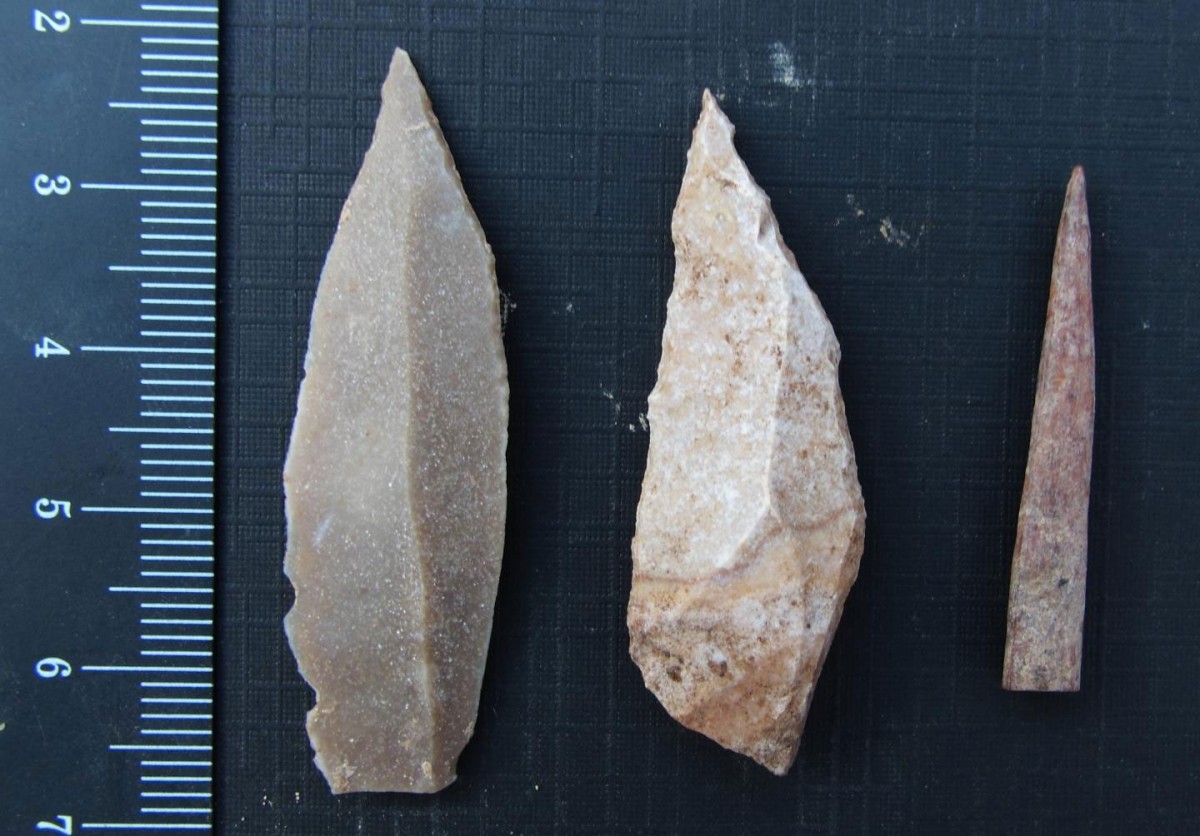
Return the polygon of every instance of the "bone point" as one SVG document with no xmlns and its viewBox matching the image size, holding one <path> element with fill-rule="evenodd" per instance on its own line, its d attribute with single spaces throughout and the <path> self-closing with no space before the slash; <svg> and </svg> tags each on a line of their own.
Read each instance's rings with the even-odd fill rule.
<svg viewBox="0 0 1200 836">
<path fill-rule="evenodd" d="M 386 79 L 374 137 L 345 204 L 317 289 L 302 385 L 284 473 L 288 537 L 285 571 L 295 589 L 295 603 L 284 624 L 301 673 L 317 694 L 306 724 L 316 763 L 334 793 L 365 791 L 435 792 L 455 780 L 457 758 L 474 731 L 500 568 L 505 521 L 508 384 L 500 332 L 499 299 L 492 254 L 468 200 L 424 89 L 406 52 L 396 50 Z"/>
<path fill-rule="evenodd" d="M 1088 518 L 1094 423 L 1095 377 L 1090 231 L 1083 168 L 1076 166 L 1070 178 L 1059 226 L 1038 378 L 1029 451 L 1011 571 L 1006 644 L 1002 684 L 1005 689 L 1024 691 L 1078 691 L 1080 686 L 1087 560 Z"/>
<path fill-rule="evenodd" d="M 840 348 L 828 318 L 782 239 L 769 200 L 734 149 L 734 126 L 706 90 L 672 223 L 677 271 L 668 304 L 657 382 L 649 397 L 650 442 L 632 549 L 633 579 L 628 614 L 631 654 L 651 692 L 678 722 L 782 775 L 794 762 L 814 688 L 858 568 L 864 541 L 865 511 L 838 381 Z"/>
</svg>

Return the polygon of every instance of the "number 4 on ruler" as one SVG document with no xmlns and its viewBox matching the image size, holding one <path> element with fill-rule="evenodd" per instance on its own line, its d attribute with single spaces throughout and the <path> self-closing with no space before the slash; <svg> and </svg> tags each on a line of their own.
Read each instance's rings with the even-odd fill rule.
<svg viewBox="0 0 1200 836">
<path fill-rule="evenodd" d="M 56 341 L 48 337 L 43 337 L 40 343 L 35 343 L 33 347 L 33 352 L 36 358 L 47 358 L 53 356 L 65 356 L 70 355 L 71 351 Z"/>
</svg>

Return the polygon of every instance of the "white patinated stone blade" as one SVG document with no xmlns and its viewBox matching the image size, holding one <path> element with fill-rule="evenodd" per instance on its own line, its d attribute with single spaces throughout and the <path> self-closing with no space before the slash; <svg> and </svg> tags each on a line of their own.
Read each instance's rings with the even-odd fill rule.
<svg viewBox="0 0 1200 836">
<path fill-rule="evenodd" d="M 341 215 L 315 300 L 305 370 L 284 476 L 289 534 L 285 570 L 296 590 L 296 601 L 284 624 L 302 674 L 317 692 L 307 725 L 317 764 L 335 793 L 358 791 L 434 792 L 453 782 L 458 755 L 474 731 L 501 562 L 506 508 L 507 374 L 500 333 L 499 298 L 491 251 L 467 198 L 424 89 L 407 54 L 397 49 L 385 84 L 375 135 Z"/>
<path fill-rule="evenodd" d="M 706 90 L 672 224 L 677 264 L 656 385 L 649 398 L 650 444 L 633 545 L 633 583 L 628 615 L 632 654 L 649 688 L 676 720 L 782 775 L 794 760 L 815 684 L 858 569 L 864 539 L 865 511 L 838 381 L 840 347 L 823 310 L 781 238 L 769 203 L 733 147 L 733 126 Z"/>
</svg>

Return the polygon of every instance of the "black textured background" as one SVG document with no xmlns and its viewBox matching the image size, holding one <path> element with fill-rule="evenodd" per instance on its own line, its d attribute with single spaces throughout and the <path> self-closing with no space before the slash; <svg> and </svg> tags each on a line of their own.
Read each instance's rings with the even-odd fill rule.
<svg viewBox="0 0 1200 836">
<path fill-rule="evenodd" d="M 217 802 L 224 833 L 945 831 L 1195 832 L 1200 816 L 1200 565 L 1195 533 L 1200 472 L 1200 228 L 1200 3 L 1175 2 L 642 2 L 404 3 L 331 0 L 231 0 L 222 7 L 220 683 Z M 501 287 L 512 304 L 506 335 L 512 390 L 508 545 L 477 734 L 461 759 L 459 782 L 438 796 L 332 796 L 311 762 L 302 718 L 311 701 L 280 631 L 291 592 L 281 572 L 284 532 L 280 478 L 317 278 L 340 208 L 369 139 L 392 46 L 412 52 L 495 253 Z M 833 321 L 843 348 L 842 382 L 869 515 L 866 551 L 791 774 L 780 779 L 672 722 L 646 690 L 625 649 L 630 540 L 648 437 L 637 422 L 653 382 L 673 265 L 668 224 L 703 86 L 720 93 L 749 167 L 773 199 L 783 233 Z M 999 689 L 1009 564 L 1024 463 L 1055 227 L 1070 166 L 1079 161 L 1089 171 L 1098 354 L 1097 418 L 1083 686 L 1079 696 L 1013 695 Z"/>
</svg>

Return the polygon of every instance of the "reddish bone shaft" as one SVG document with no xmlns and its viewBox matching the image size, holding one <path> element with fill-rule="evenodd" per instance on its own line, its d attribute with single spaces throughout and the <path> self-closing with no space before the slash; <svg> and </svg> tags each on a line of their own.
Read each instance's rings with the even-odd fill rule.
<svg viewBox="0 0 1200 836">
<path fill-rule="evenodd" d="M 1078 691 L 1080 682 L 1087 557 L 1087 530 L 1094 420 L 1095 377 L 1090 232 L 1083 169 L 1075 167 L 1068 185 L 1059 227 L 1040 365 L 1028 458 L 1012 565 L 1003 687 L 1009 690 L 1048 691 Z"/>
</svg>

